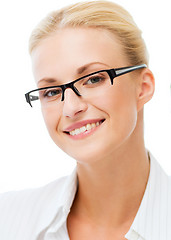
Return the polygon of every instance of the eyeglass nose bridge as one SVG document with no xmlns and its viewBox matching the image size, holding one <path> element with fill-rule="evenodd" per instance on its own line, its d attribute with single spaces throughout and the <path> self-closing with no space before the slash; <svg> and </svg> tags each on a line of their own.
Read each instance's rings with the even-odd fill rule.
<svg viewBox="0 0 171 240">
<path fill-rule="evenodd" d="M 78 90 L 74 85 L 74 83 L 67 83 L 69 84 L 65 84 L 61 86 L 62 90 L 62 96 L 61 101 L 64 101 L 65 90 L 68 88 L 71 88 L 73 91 L 77 96 L 81 96 L 80 92 Z"/>
</svg>

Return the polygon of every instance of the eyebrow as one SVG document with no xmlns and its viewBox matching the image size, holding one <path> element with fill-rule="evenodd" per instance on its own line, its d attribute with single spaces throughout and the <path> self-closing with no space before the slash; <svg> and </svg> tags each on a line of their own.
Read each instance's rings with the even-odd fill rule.
<svg viewBox="0 0 171 240">
<path fill-rule="evenodd" d="M 86 71 L 89 67 L 93 65 L 98 64 L 105 66 L 109 68 L 110 66 L 104 63 L 100 62 L 90 62 L 92 63 L 85 64 L 85 65 L 78 68 L 76 72 L 78 75 L 79 75 Z M 51 83 L 56 83 L 60 82 L 56 79 L 52 78 L 44 78 L 40 80 L 39 79 L 38 84 L 42 82 Z"/>
<path fill-rule="evenodd" d="M 82 66 L 77 69 L 77 74 L 81 74 L 85 71 L 91 66 L 97 64 L 98 64 L 109 67 L 110 66 L 101 62 L 92 62 L 87 64 L 83 66 Z"/>
</svg>

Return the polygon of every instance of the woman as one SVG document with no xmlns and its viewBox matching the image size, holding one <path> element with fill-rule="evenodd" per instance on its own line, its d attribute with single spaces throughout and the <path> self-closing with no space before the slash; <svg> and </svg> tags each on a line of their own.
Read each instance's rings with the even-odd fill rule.
<svg viewBox="0 0 171 240">
<path fill-rule="evenodd" d="M 4 204 L 8 203 L 10 214 L 10 220 L 0 219 L 1 227 L 0 232 L 1 239 L 9 240 L 32 239 L 72 239 L 76 240 L 93 239 L 120 239 L 170 240 L 171 236 L 169 225 L 171 223 L 170 192 L 171 186 L 169 178 L 163 171 L 152 155 L 145 148 L 143 133 L 143 111 L 145 103 L 152 98 L 154 91 L 154 77 L 148 66 L 148 57 L 146 49 L 141 33 L 128 12 L 121 7 L 111 2 L 103 1 L 94 1 L 75 4 L 58 11 L 53 12 L 44 19 L 33 32 L 30 39 L 30 50 L 33 66 L 33 72 L 38 88 L 27 93 L 26 100 L 33 108 L 40 102 L 44 119 L 49 133 L 56 145 L 77 161 L 77 166 L 72 175 L 58 180 L 42 188 L 3 195 L 0 199 L 2 216 L 8 215 Z"/>
</svg>

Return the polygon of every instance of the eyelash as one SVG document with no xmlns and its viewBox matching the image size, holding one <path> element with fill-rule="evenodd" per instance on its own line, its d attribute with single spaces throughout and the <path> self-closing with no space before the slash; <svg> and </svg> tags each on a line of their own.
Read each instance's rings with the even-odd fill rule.
<svg viewBox="0 0 171 240">
<path fill-rule="evenodd" d="M 43 93 L 43 97 L 54 97 L 52 96 L 48 96 L 48 94 L 54 91 L 57 91 L 55 90 L 57 89 L 50 89 L 52 90 L 48 90 Z M 59 90 L 59 91 L 63 91 L 61 90 Z M 56 96 L 59 94 L 55 95 Z M 57 90 L 58 91 L 58 88 Z"/>
<path fill-rule="evenodd" d="M 104 80 L 106 78 L 99 76 L 93 76 L 95 77 L 91 77 L 86 81 L 86 85 L 89 81 L 95 80 L 94 79 L 96 80 L 97 79 L 100 81 L 93 83 L 91 83 L 92 85 L 100 82 Z M 85 85 L 85 84 L 84 83 L 84 85 Z"/>
</svg>

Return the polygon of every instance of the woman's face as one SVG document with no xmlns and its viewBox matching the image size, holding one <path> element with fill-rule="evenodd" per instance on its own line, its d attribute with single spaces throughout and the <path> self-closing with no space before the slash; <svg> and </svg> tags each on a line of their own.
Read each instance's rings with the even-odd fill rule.
<svg viewBox="0 0 171 240">
<path fill-rule="evenodd" d="M 42 106 L 42 113 L 49 133 L 53 140 L 60 148 L 79 162 L 97 161 L 100 158 L 105 158 L 115 151 L 131 141 L 131 137 L 136 128 L 137 122 L 137 99 L 136 84 L 134 83 L 136 76 L 134 73 L 129 73 L 114 79 L 114 84 L 103 90 L 105 91 L 98 93 L 98 90 L 93 97 L 87 98 L 77 96 L 70 87 L 65 90 L 65 100 L 59 104 L 54 104 L 48 107 Z M 32 53 L 33 71 L 38 87 L 44 87 L 65 84 L 85 75 L 99 70 L 129 66 L 130 64 L 124 54 L 121 46 L 115 36 L 107 31 L 90 28 L 66 28 L 58 31 L 54 34 L 41 42 Z M 78 129 L 82 128 L 83 133 L 79 133 Z"/>
</svg>

